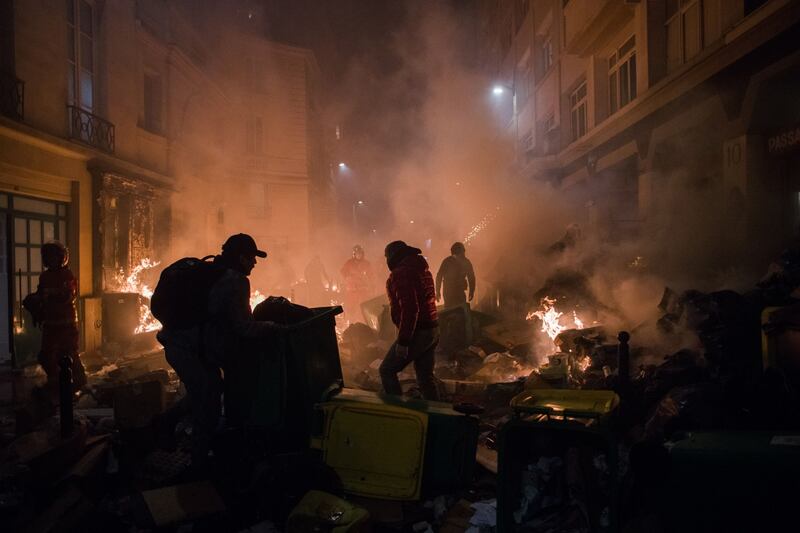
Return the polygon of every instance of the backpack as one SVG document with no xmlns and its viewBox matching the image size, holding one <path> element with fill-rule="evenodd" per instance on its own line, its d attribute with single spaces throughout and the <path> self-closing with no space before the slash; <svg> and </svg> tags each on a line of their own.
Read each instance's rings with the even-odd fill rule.
<svg viewBox="0 0 800 533">
<path fill-rule="evenodd" d="M 150 302 L 151 311 L 154 317 L 162 323 L 167 328 L 180 330 L 203 324 L 207 320 L 208 308 L 208 300 L 211 289 L 216 282 L 225 273 L 226 268 L 208 260 L 212 256 L 208 256 L 201 259 L 189 257 L 178 260 L 163 270 Z"/>
</svg>

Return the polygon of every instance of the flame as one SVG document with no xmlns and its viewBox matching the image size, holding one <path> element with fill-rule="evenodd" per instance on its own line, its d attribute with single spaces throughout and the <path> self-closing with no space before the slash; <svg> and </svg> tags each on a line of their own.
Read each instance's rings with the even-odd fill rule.
<svg viewBox="0 0 800 533">
<path fill-rule="evenodd" d="M 557 311 L 555 307 L 556 299 L 545 296 L 540 303 L 541 309 L 536 311 L 532 311 L 527 314 L 526 320 L 537 318 L 542 321 L 541 331 L 545 333 L 553 340 L 563 331 L 571 328 L 562 324 L 560 319 L 565 313 Z M 575 328 L 580 329 L 584 329 L 584 322 L 577 316 L 577 312 L 573 309 L 572 314 L 572 320 Z"/>
<path fill-rule="evenodd" d="M 249 300 L 250 306 L 252 311 L 260 303 L 266 300 L 266 296 L 261 293 L 257 288 L 252 293 Z"/>
<path fill-rule="evenodd" d="M 540 310 L 528 313 L 527 321 L 535 317 L 540 319 L 542 323 L 541 331 L 547 334 L 553 340 L 566 328 L 560 324 L 560 317 L 564 314 L 556 310 L 554 306 L 556 300 L 545 296 L 540 303 L 542 307 Z"/>
<path fill-rule="evenodd" d="M 577 329 L 584 329 L 584 324 L 582 320 L 577 316 L 577 312 L 573 309 L 573 321 Z"/>
<path fill-rule="evenodd" d="M 115 290 L 120 292 L 135 293 L 139 294 L 145 298 L 140 301 L 139 310 L 139 319 L 138 324 L 133 333 L 138 334 L 158 330 L 162 327 L 159 321 L 155 319 L 150 311 L 149 305 L 144 299 L 149 301 L 153 294 L 153 289 L 139 278 L 142 273 L 159 265 L 160 261 L 155 261 L 149 258 L 143 258 L 140 262 L 131 269 L 127 277 L 121 269 L 115 278 Z"/>
</svg>

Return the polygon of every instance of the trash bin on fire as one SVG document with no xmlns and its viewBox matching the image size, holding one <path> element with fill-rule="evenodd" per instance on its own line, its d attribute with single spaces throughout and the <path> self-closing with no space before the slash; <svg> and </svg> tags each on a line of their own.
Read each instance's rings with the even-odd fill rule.
<svg viewBox="0 0 800 533">
<path fill-rule="evenodd" d="M 526 530 L 543 531 L 569 523 L 574 531 L 617 531 L 618 515 L 617 444 L 604 424 L 620 401 L 613 391 L 536 389 L 523 392 L 511 401 L 515 417 L 501 429 L 498 442 L 498 506 L 497 529 L 499 533 Z"/>
<path fill-rule="evenodd" d="M 326 391 L 341 386 L 342 374 L 335 329 L 335 316 L 342 312 L 342 307 L 302 308 L 286 301 L 272 307 L 271 312 L 278 311 L 292 327 L 269 340 L 254 343 L 225 368 L 225 414 L 229 425 L 260 428 L 270 434 L 271 444 L 278 450 L 292 451 L 306 449 L 309 442 L 314 405 L 326 396 Z M 261 310 L 257 307 L 253 315 L 258 317 Z"/>
<path fill-rule="evenodd" d="M 321 450 L 323 460 L 338 473 L 347 492 L 358 495 L 389 500 L 415 500 L 438 491 L 450 491 L 463 487 L 472 480 L 478 436 L 478 418 L 454 410 L 452 404 L 409 399 L 353 389 L 343 389 L 318 406 L 319 432 L 312 445 Z"/>
</svg>

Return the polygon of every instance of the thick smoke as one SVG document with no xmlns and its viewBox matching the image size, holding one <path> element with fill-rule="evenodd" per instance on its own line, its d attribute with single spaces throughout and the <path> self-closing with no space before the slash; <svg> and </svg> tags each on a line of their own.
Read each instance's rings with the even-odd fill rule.
<svg viewBox="0 0 800 533">
<path fill-rule="evenodd" d="M 401 239 L 422 248 L 434 272 L 454 241 L 469 239 L 467 251 L 475 266 L 479 285 L 476 306 L 494 311 L 499 299 L 504 317 L 521 320 L 539 306 L 536 295 L 557 272 L 572 271 L 584 275 L 596 304 L 582 320 L 634 331 L 634 342 L 662 346 L 665 354 L 676 339 L 663 339 L 654 327 L 663 290 L 742 288 L 753 284 L 752 274 L 725 267 L 732 221 L 720 200 L 720 177 L 706 170 L 698 174 L 697 167 L 710 167 L 717 156 L 717 140 L 707 140 L 708 146 L 678 136 L 670 152 L 659 156 L 662 170 L 653 176 L 651 195 L 652 209 L 638 221 L 639 233 L 619 235 L 600 232 L 594 216 L 605 217 L 611 207 L 591 201 L 614 197 L 622 177 L 611 172 L 590 177 L 587 185 L 564 190 L 560 183 L 523 180 L 509 168 L 514 156 L 515 130 L 504 122 L 503 101 L 491 92 L 494 81 L 474 61 L 477 34 L 473 12 L 458 3 L 408 1 L 392 8 L 396 21 L 381 39 L 357 47 L 334 81 L 326 85 L 328 130 L 340 125 L 342 137 L 331 150 L 332 174 L 339 201 L 337 224 L 314 228 L 315 239 L 306 257 L 272 255 L 254 279 L 254 286 L 271 293 L 302 277 L 303 267 L 314 255 L 319 255 L 333 279 L 355 243 L 363 244 L 376 269 L 379 289 L 386 272 L 381 251 L 390 240 Z M 184 215 L 176 229 L 186 250 L 201 247 L 202 233 L 194 228 L 206 228 L 206 248 L 218 246 L 220 207 L 197 214 L 196 205 L 213 205 L 214 187 L 203 188 L 194 181 L 176 197 L 176 211 Z M 559 251 L 553 248 L 572 224 L 577 224 L 579 237 Z M 237 230 L 258 234 L 258 224 L 243 217 Z M 364 5 L 361 24 L 370 25 L 374 11 Z M 226 215 L 236 209 L 221 207 Z M 679 344 L 695 342 L 681 338 Z M 633 207 L 633 218 L 641 216 Z"/>
</svg>

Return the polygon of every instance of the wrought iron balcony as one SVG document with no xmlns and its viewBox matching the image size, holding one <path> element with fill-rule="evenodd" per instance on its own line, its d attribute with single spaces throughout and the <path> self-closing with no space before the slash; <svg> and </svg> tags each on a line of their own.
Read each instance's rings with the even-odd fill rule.
<svg viewBox="0 0 800 533">
<path fill-rule="evenodd" d="M 24 82 L 18 79 L 14 76 L 5 72 L 0 72 L 0 114 L 19 121 L 23 120 L 24 114 Z"/>
<path fill-rule="evenodd" d="M 96 148 L 112 153 L 114 152 L 115 144 L 115 126 L 110 122 L 80 108 L 72 105 L 67 105 L 70 129 L 70 136 L 75 139 Z"/>
</svg>

